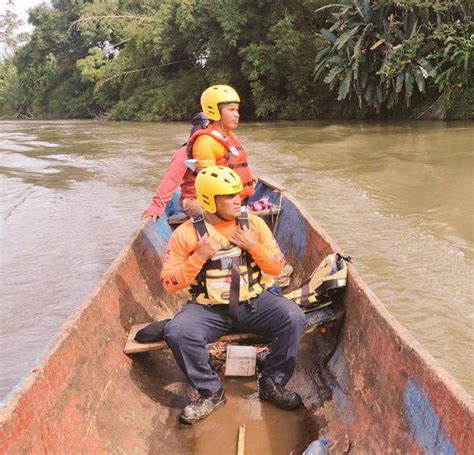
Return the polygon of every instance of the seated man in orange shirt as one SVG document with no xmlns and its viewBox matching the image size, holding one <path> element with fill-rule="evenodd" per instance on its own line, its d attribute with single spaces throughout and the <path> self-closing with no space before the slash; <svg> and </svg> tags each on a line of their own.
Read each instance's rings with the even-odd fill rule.
<svg viewBox="0 0 474 455">
<path fill-rule="evenodd" d="M 254 193 L 254 183 L 256 179 L 251 173 L 246 152 L 233 132 L 238 126 L 240 117 L 239 112 L 240 97 L 234 89 L 227 85 L 215 85 L 206 89 L 201 96 L 201 106 L 205 116 L 211 121 L 206 128 L 195 132 L 188 141 L 188 158 L 195 161 L 197 170 L 212 165 L 226 166 L 236 171 L 242 181 L 243 189 L 241 193 L 241 200 L 246 199 Z"/>
<path fill-rule="evenodd" d="M 212 166 L 200 171 L 196 180 L 197 198 L 205 214 L 189 220 L 176 229 L 171 236 L 161 274 L 161 281 L 166 291 L 173 292 L 189 287 L 191 298 L 182 311 L 166 324 L 164 336 L 178 364 L 191 384 L 200 393 L 200 399 L 185 406 L 180 416 L 182 422 L 190 424 L 198 422 L 226 402 L 223 385 L 216 371 L 211 367 L 206 344 L 232 331 L 250 332 L 268 336 L 272 341 L 271 353 L 267 358 L 258 381 L 260 398 L 271 402 L 284 409 L 294 409 L 301 404 L 301 396 L 285 388 L 294 371 L 299 342 L 303 331 L 304 317 L 302 310 L 292 302 L 272 290 L 273 278 L 280 273 L 284 265 L 284 258 L 270 230 L 263 220 L 256 216 L 248 214 L 245 207 L 241 207 L 242 184 L 238 175 L 228 167 Z"/>
<path fill-rule="evenodd" d="M 233 132 L 239 123 L 239 109 L 240 97 L 232 87 L 225 85 L 216 85 L 208 88 L 201 94 L 201 106 L 204 112 L 199 116 L 195 116 L 199 127 L 192 133 L 188 142 L 177 151 L 154 196 L 151 204 L 144 213 L 144 217 L 152 217 L 154 222 L 161 216 L 165 209 L 166 204 L 171 200 L 179 186 L 181 190 L 180 205 L 185 214 L 190 217 L 200 212 L 200 207 L 197 203 L 194 187 L 195 176 L 199 170 L 207 166 L 219 164 L 235 170 L 240 177 L 244 187 L 241 193 L 241 200 L 246 199 L 254 193 L 254 183 L 256 179 L 252 174 L 249 167 L 247 154 Z M 203 120 L 208 121 L 204 126 Z"/>
</svg>

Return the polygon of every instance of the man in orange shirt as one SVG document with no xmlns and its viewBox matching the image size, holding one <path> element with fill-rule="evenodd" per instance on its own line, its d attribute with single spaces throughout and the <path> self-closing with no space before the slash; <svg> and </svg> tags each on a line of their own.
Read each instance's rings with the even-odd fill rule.
<svg viewBox="0 0 474 455">
<path fill-rule="evenodd" d="M 195 177 L 200 169 L 212 165 L 220 165 L 229 167 L 235 170 L 240 177 L 243 184 L 241 195 L 242 201 L 254 193 L 254 183 L 256 179 L 250 171 L 247 154 L 233 132 L 239 124 L 239 108 L 240 98 L 237 92 L 231 87 L 227 85 L 215 85 L 206 89 L 201 96 L 202 115 L 195 117 L 199 126 L 191 135 L 187 143 L 176 152 L 168 169 L 153 198 L 152 203 L 145 212 L 143 217 L 152 217 L 154 223 L 164 211 L 165 207 L 179 187 L 181 188 L 180 205 L 187 217 L 199 213 L 200 208 L 196 201 L 194 186 Z"/>
<path fill-rule="evenodd" d="M 227 85 L 215 85 L 206 89 L 201 96 L 201 106 L 205 115 L 210 121 L 209 125 L 204 129 L 195 132 L 188 142 L 188 159 L 195 159 L 197 170 L 212 165 L 226 166 L 236 171 L 242 181 L 243 189 L 241 193 L 241 200 L 246 199 L 254 193 L 254 183 L 256 179 L 251 173 L 246 152 L 233 132 L 238 127 L 240 118 L 239 112 L 240 98 L 237 92 L 231 87 Z"/>
<path fill-rule="evenodd" d="M 271 232 L 263 220 L 256 216 L 247 214 L 246 208 L 241 206 L 242 181 L 232 169 L 220 166 L 211 166 L 201 171 L 196 178 L 197 199 L 204 211 L 204 215 L 186 222 L 172 233 L 161 273 L 161 281 L 166 291 L 173 292 L 189 287 L 191 299 L 180 313 L 166 324 L 164 336 L 178 364 L 200 396 L 198 400 L 186 406 L 180 416 L 182 422 L 191 424 L 199 421 L 226 402 L 223 386 L 219 376 L 209 363 L 209 354 L 205 345 L 232 331 L 250 332 L 268 336 L 272 339 L 272 348 L 259 377 L 259 397 L 285 409 L 294 409 L 301 404 L 301 397 L 296 393 L 284 388 L 294 371 L 299 342 L 303 331 L 304 317 L 302 310 L 292 302 L 272 290 L 273 278 L 280 273 L 284 265 L 284 258 Z"/>
</svg>

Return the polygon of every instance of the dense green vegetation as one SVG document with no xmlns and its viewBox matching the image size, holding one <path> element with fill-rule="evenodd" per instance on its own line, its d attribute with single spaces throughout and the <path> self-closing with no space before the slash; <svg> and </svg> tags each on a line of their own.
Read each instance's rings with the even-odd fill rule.
<svg viewBox="0 0 474 455">
<path fill-rule="evenodd" d="M 474 92 L 472 85 L 474 34 L 469 1 L 445 0 L 345 0 L 335 5 L 322 0 L 53 0 L 50 6 L 42 5 L 31 9 L 29 20 L 35 28 L 26 44 L 20 45 L 24 37 L 15 34 L 19 24 L 16 17 L 8 12 L 0 17 L 0 32 L 6 51 L 0 66 L 0 116 L 18 118 L 88 118 L 105 115 L 116 120 L 185 120 L 197 111 L 200 92 L 212 83 L 229 83 L 239 91 L 243 100 L 242 111 L 247 118 L 274 119 L 299 119 L 332 116 L 356 117 L 391 116 L 431 118 L 473 118 Z"/>
</svg>

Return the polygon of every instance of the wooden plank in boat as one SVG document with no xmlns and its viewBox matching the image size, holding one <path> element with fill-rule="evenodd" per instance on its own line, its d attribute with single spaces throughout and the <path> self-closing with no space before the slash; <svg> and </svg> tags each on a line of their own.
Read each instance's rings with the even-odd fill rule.
<svg viewBox="0 0 474 455">
<path fill-rule="evenodd" d="M 263 210 L 257 211 L 250 210 L 250 213 L 261 217 L 280 214 L 281 208 L 277 206 L 273 206 L 272 208 Z M 173 215 L 168 218 L 168 224 L 171 225 L 175 225 L 184 223 L 188 218 L 187 216 L 183 214 L 178 214 L 180 215 Z"/>
<path fill-rule="evenodd" d="M 285 192 L 287 188 L 277 182 L 271 178 L 266 176 L 258 177 L 260 178 L 258 179 L 268 187 L 276 190 L 280 192 Z"/>
<path fill-rule="evenodd" d="M 124 354 L 133 354 L 165 349 L 169 348 L 165 341 L 149 343 L 139 343 L 134 339 L 137 332 L 149 324 L 150 323 L 143 323 L 141 324 L 133 325 L 129 333 L 124 349 Z M 229 342 L 243 340 L 263 340 L 263 338 L 257 335 L 248 333 L 234 333 L 219 338 L 216 342 Z"/>
</svg>

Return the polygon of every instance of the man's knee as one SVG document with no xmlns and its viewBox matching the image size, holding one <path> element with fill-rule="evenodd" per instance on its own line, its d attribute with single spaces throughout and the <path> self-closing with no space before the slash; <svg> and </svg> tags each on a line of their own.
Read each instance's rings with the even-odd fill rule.
<svg viewBox="0 0 474 455">
<path fill-rule="evenodd" d="M 190 325 L 187 321 L 181 321 L 178 319 L 176 320 L 172 320 L 167 323 L 165 327 L 164 334 L 164 340 L 171 346 L 179 346 L 188 336 L 192 331 Z"/>
<path fill-rule="evenodd" d="M 302 329 L 304 324 L 304 313 L 300 307 L 293 302 L 285 298 L 284 299 L 285 301 L 283 305 L 284 312 L 287 323 L 294 327 L 298 329 Z"/>
</svg>

